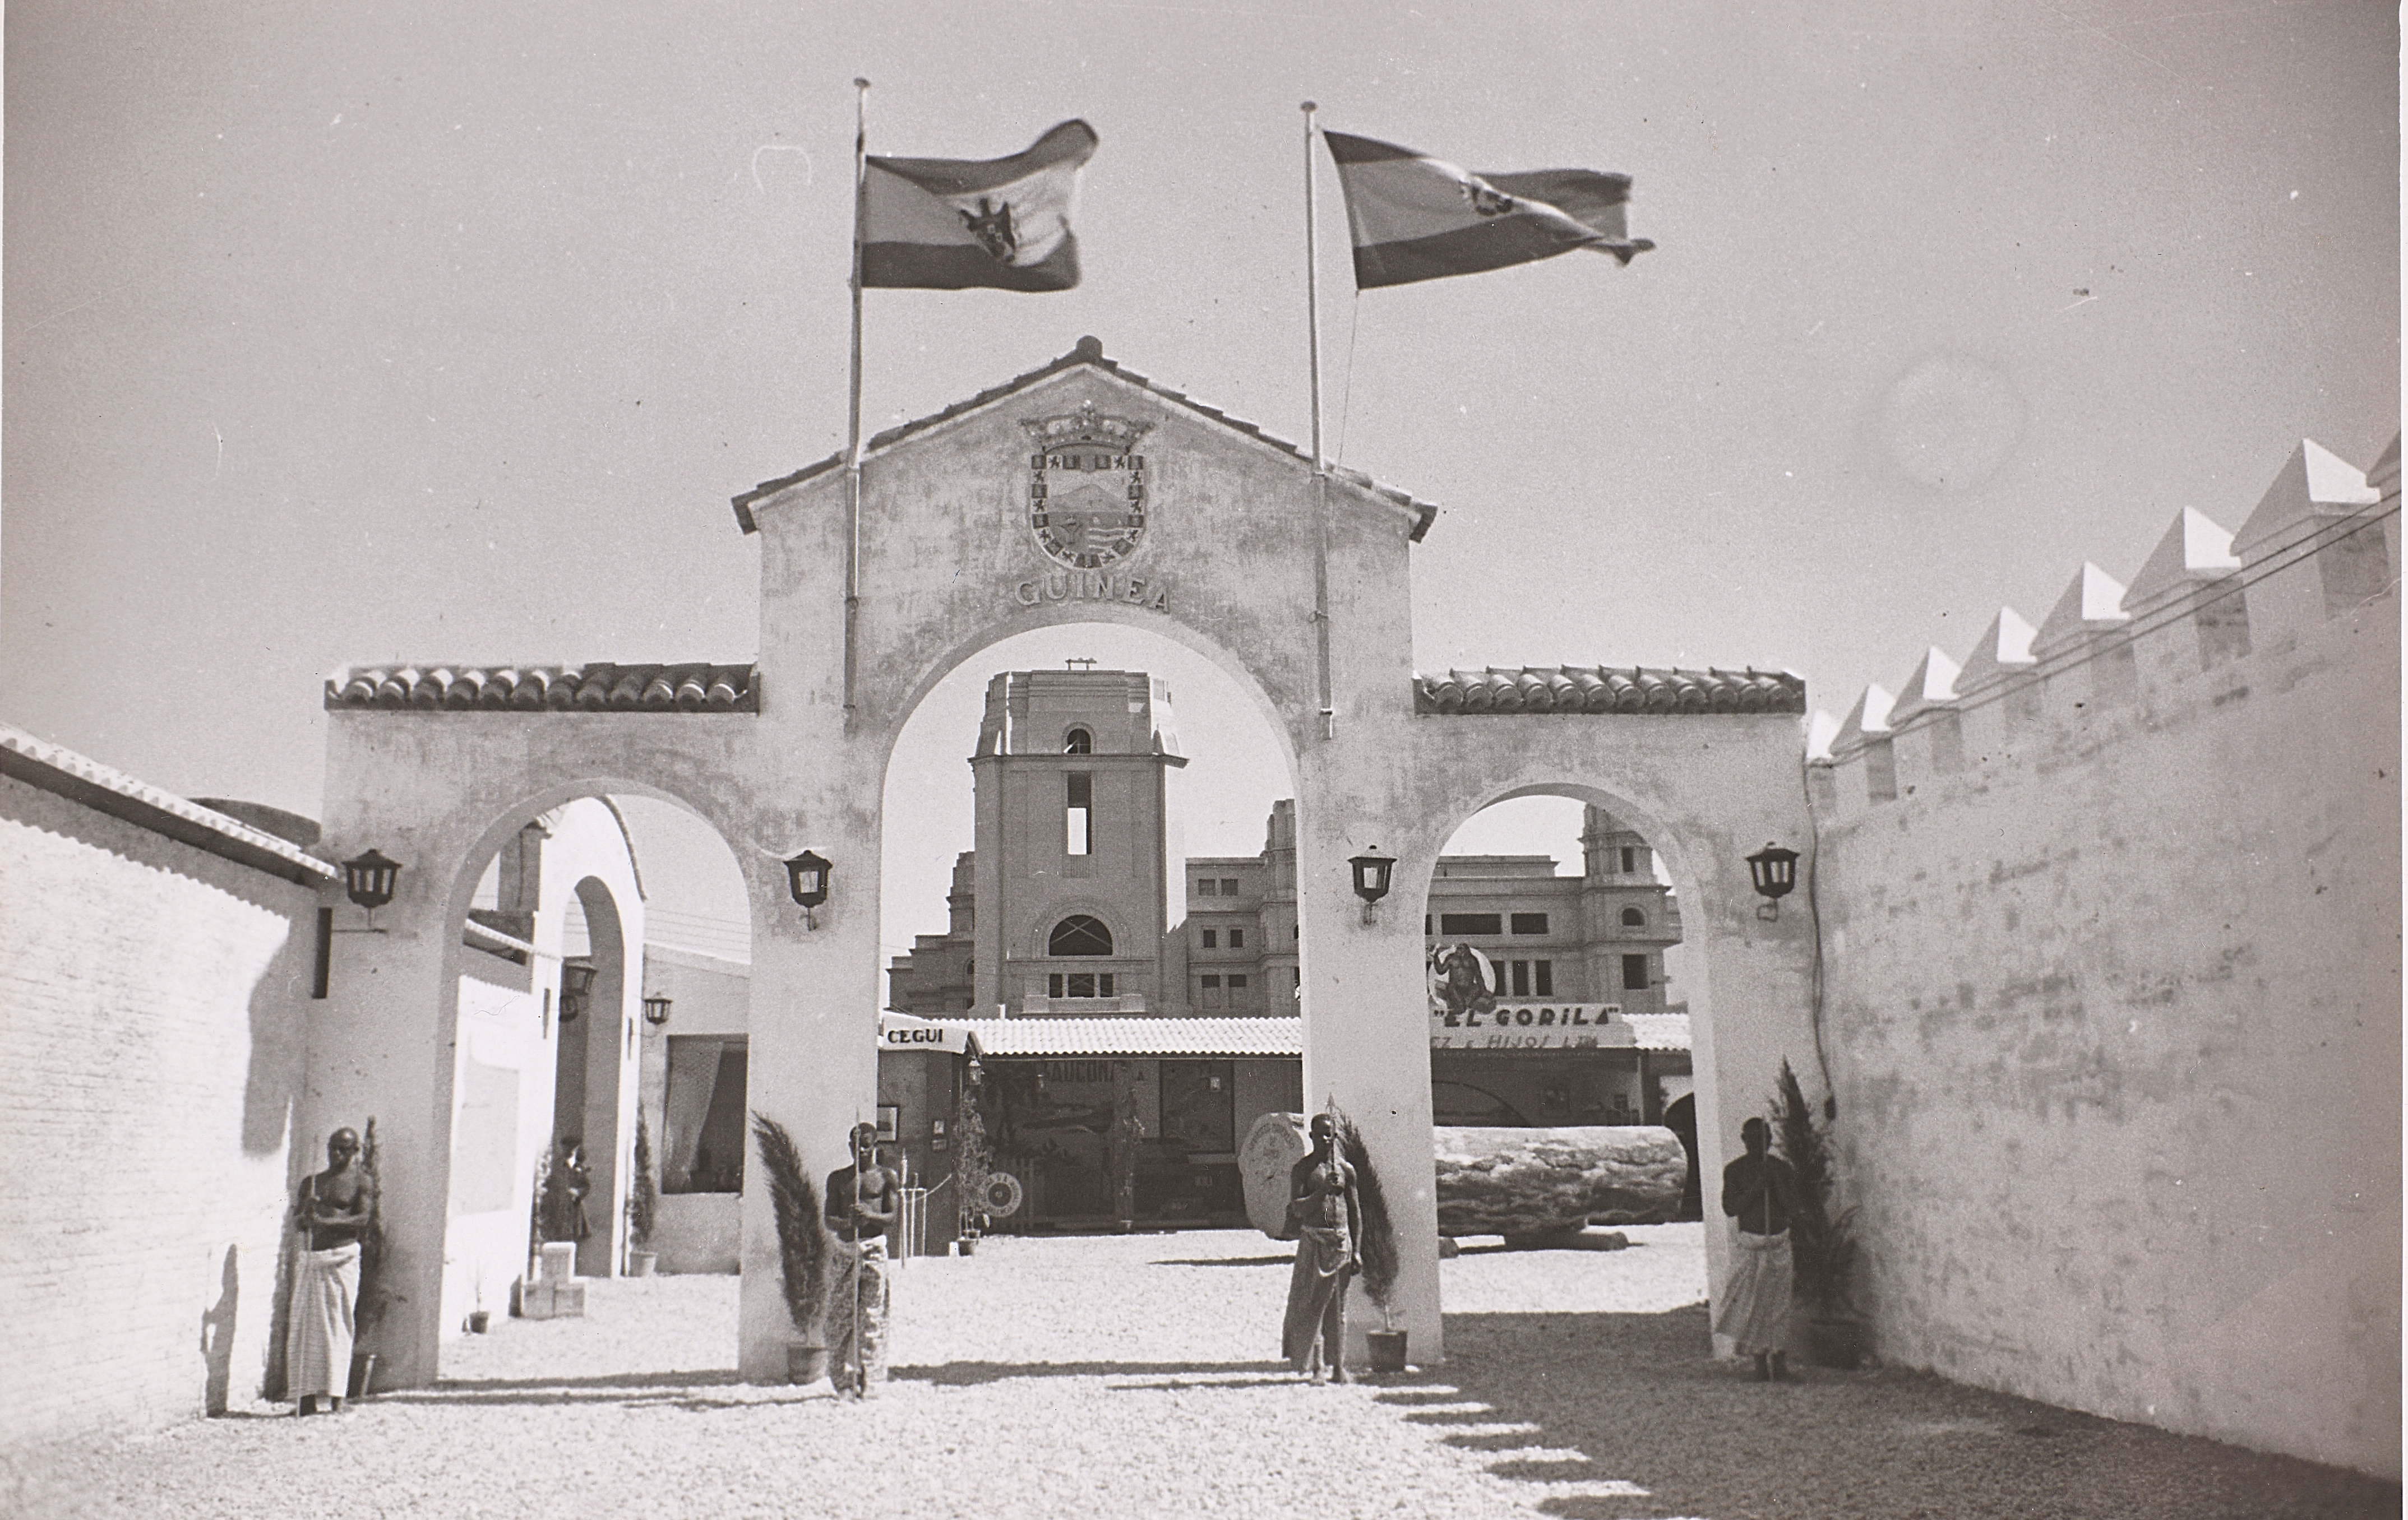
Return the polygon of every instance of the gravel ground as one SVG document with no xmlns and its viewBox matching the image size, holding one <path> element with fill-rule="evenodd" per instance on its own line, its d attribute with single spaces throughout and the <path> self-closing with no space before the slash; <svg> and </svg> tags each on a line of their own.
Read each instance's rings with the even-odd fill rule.
<svg viewBox="0 0 2408 1520">
<path fill-rule="evenodd" d="M 869 1404 L 838 1403 L 825 1390 L 742 1385 L 731 1372 L 737 1290 L 732 1277 L 595 1283 L 583 1321 L 500 1321 L 492 1334 L 452 1342 L 437 1388 L 376 1396 L 340 1417 L 299 1420 L 264 1406 L 147 1438 L 52 1449 L 0 1476 L 0 1506 L 50 1516 L 1426 1516 L 1459 1520 L 1541 1514 L 1604 1520 L 1773 1516 L 2328 1516 L 2401 1513 L 2399 1485 L 1898 1373 L 1807 1371 L 1798 1385 L 1757 1385 L 1707 1357 L 1700 1226 L 1628 1229 L 1631 1250 L 1510 1252 L 1475 1243 L 1444 1266 L 1450 1358 L 1444 1367 L 1344 1387 L 1302 1385 L 1274 1357 L 1287 1252 L 1251 1231 L 1074 1239 L 989 1239 L 974 1258 L 922 1258 L 896 1274 L 894 1383 Z"/>
</svg>

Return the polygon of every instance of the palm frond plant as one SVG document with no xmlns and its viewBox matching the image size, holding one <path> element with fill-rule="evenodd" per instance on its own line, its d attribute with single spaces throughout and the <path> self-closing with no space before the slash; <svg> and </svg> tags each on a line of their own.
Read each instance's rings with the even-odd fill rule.
<svg viewBox="0 0 2408 1520">
<path fill-rule="evenodd" d="M 638 1114 L 633 1157 L 634 1175 L 630 1182 L 627 1210 L 631 1245 L 632 1249 L 642 1250 L 649 1246 L 657 1215 L 658 1191 L 654 1177 L 653 1157 L 646 1120 Z"/>
<path fill-rule="evenodd" d="M 832 1243 L 822 1215 L 820 1195 L 795 1143 L 785 1128 L 757 1112 L 753 1114 L 753 1136 L 763 1159 L 780 1247 L 783 1294 L 789 1315 L 802 1346 L 818 1351 L 820 1364 L 824 1366 L 824 1330 L 830 1290 Z"/>
<path fill-rule="evenodd" d="M 1776 1147 L 1797 1178 L 1799 1200 L 1788 1225 L 1794 1272 L 1793 1300 L 1806 1306 L 1810 1329 L 1822 1342 L 1814 1349 L 1814 1359 L 1828 1365 L 1855 1366 L 1862 1359 L 1864 1332 L 1855 1293 L 1861 1249 L 1856 1230 L 1856 1209 L 1838 1207 L 1835 1158 L 1828 1122 L 1817 1117 L 1806 1100 L 1794 1071 L 1784 1058 L 1772 1115 Z"/>
<path fill-rule="evenodd" d="M 1365 1293 L 1381 1311 L 1388 1328 L 1394 1328 L 1394 1314 L 1391 1300 L 1401 1267 L 1392 1218 L 1379 1174 L 1372 1163 L 1367 1145 L 1354 1121 L 1333 1103 L 1330 1108 L 1337 1119 L 1339 1152 L 1355 1172 L 1363 1238 L 1357 1243 L 1361 1285 Z"/>
</svg>

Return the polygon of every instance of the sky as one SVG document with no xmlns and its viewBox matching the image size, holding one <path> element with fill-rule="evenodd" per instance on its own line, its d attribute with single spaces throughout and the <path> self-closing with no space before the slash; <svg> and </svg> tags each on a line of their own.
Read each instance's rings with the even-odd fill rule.
<svg viewBox="0 0 2408 1520">
<path fill-rule="evenodd" d="M 757 650 L 757 553 L 727 499 L 843 446 L 853 77 L 867 76 L 871 151 L 971 159 L 1010 154 L 1073 115 L 1100 135 L 1075 219 L 1085 278 L 1063 294 L 868 292 L 864 410 L 873 427 L 927 414 L 1096 337 L 1124 366 L 1299 442 L 1309 437 L 1302 100 L 1327 128 L 1390 140 L 1479 171 L 1584 166 L 1632 174 L 1631 232 L 1658 245 L 1626 269 L 1595 255 L 1356 294 L 1330 165 L 1317 163 L 1326 437 L 1337 460 L 1441 508 L 1413 566 L 1415 666 L 1630 663 L 1787 667 L 1834 717 L 1937 646 L 1959 660 L 2003 604 L 2038 622 L 2086 560 L 2128 579 L 2184 505 L 2237 529 L 2302 436 L 2364 468 L 2401 427 L 2398 14 L 2368 0 L 1657 5 L 613 4 L 19 3 L 7 7 L 0 280 L 0 718 L 181 794 L 245 797 L 315 817 L 322 802 L 324 676 L 381 661 L 744 661 Z M 896 763 L 959 776 L 972 732 L 940 732 L 1006 661 L 1158 666 L 1177 646 L 1102 631 L 971 662 L 914 723 Z M 1232 746 L 1187 842 L 1197 853 L 1253 853 L 1268 799 L 1285 792 L 1268 732 Z M 954 836 L 896 829 L 913 905 L 883 938 L 939 929 Z M 1181 675 L 1180 714 L 1191 748 L 1253 718 Z"/>
</svg>

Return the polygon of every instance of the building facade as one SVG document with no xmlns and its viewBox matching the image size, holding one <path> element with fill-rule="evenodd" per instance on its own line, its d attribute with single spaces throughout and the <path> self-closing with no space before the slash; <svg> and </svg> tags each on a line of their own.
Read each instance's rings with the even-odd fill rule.
<svg viewBox="0 0 2408 1520">
<path fill-rule="evenodd" d="M 973 763 L 976 848 L 955 861 L 946 933 L 922 936 L 890 965 L 889 1011 L 968 1025 L 984 1055 L 977 1103 L 999 1168 L 1019 1180 L 1025 1205 L 1002 1228 L 1078 1228 L 1118 1222 L 1237 1224 L 1244 1217 L 1234 1151 L 1259 1114 L 1301 1109 L 1300 949 L 1294 803 L 1275 803 L 1255 856 L 1172 858 L 1167 774 L 1181 765 L 1167 689 L 1144 673 L 1086 669 L 1007 673 L 991 682 Z M 1441 856 L 1430 887 L 1423 940 L 1433 970 L 1431 1074 L 1437 1123 L 1516 1126 L 1658 1123 L 1691 1087 L 1686 1014 L 1671 1002 L 1663 953 L 1681 940 L 1679 907 L 1644 837 L 1593 804 L 1584 812 L 1582 874 L 1561 876 L 1547 855 Z M 1466 951 L 1479 976 L 1474 1007 L 1449 1012 L 1437 967 Z M 1125 1158 L 1109 1142 L 1116 1127 L 1144 1136 Z M 1115 1191 L 1114 1165 L 1133 1174 L 1127 1196 Z"/>
</svg>

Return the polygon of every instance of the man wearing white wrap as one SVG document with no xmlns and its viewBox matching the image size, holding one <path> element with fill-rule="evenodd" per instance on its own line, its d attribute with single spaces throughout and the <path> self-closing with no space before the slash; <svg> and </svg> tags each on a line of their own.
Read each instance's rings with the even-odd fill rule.
<svg viewBox="0 0 2408 1520">
<path fill-rule="evenodd" d="M 1756 1381 L 1784 1379 L 1787 1374 L 1785 1352 L 1794 1277 L 1788 1226 L 1798 1200 L 1795 1173 L 1786 1162 L 1770 1155 L 1770 1128 L 1762 1117 L 1750 1117 L 1741 1131 L 1746 1153 L 1725 1167 L 1722 1209 L 1735 1222 L 1734 1249 L 1725 1297 L 1713 1328 L 1732 1338 L 1740 1354 L 1753 1357 Z"/>
<path fill-rule="evenodd" d="M 338 1413 L 349 1386 L 363 1242 L 372 1226 L 377 1201 L 374 1183 L 358 1164 L 361 1145 L 357 1132 L 342 1127 L 328 1138 L 328 1169 L 303 1181 L 295 1212 L 305 1241 L 294 1270 L 286 1343 L 287 1388 L 296 1401 L 296 1414 L 309 1414 L 320 1399 Z"/>
</svg>

